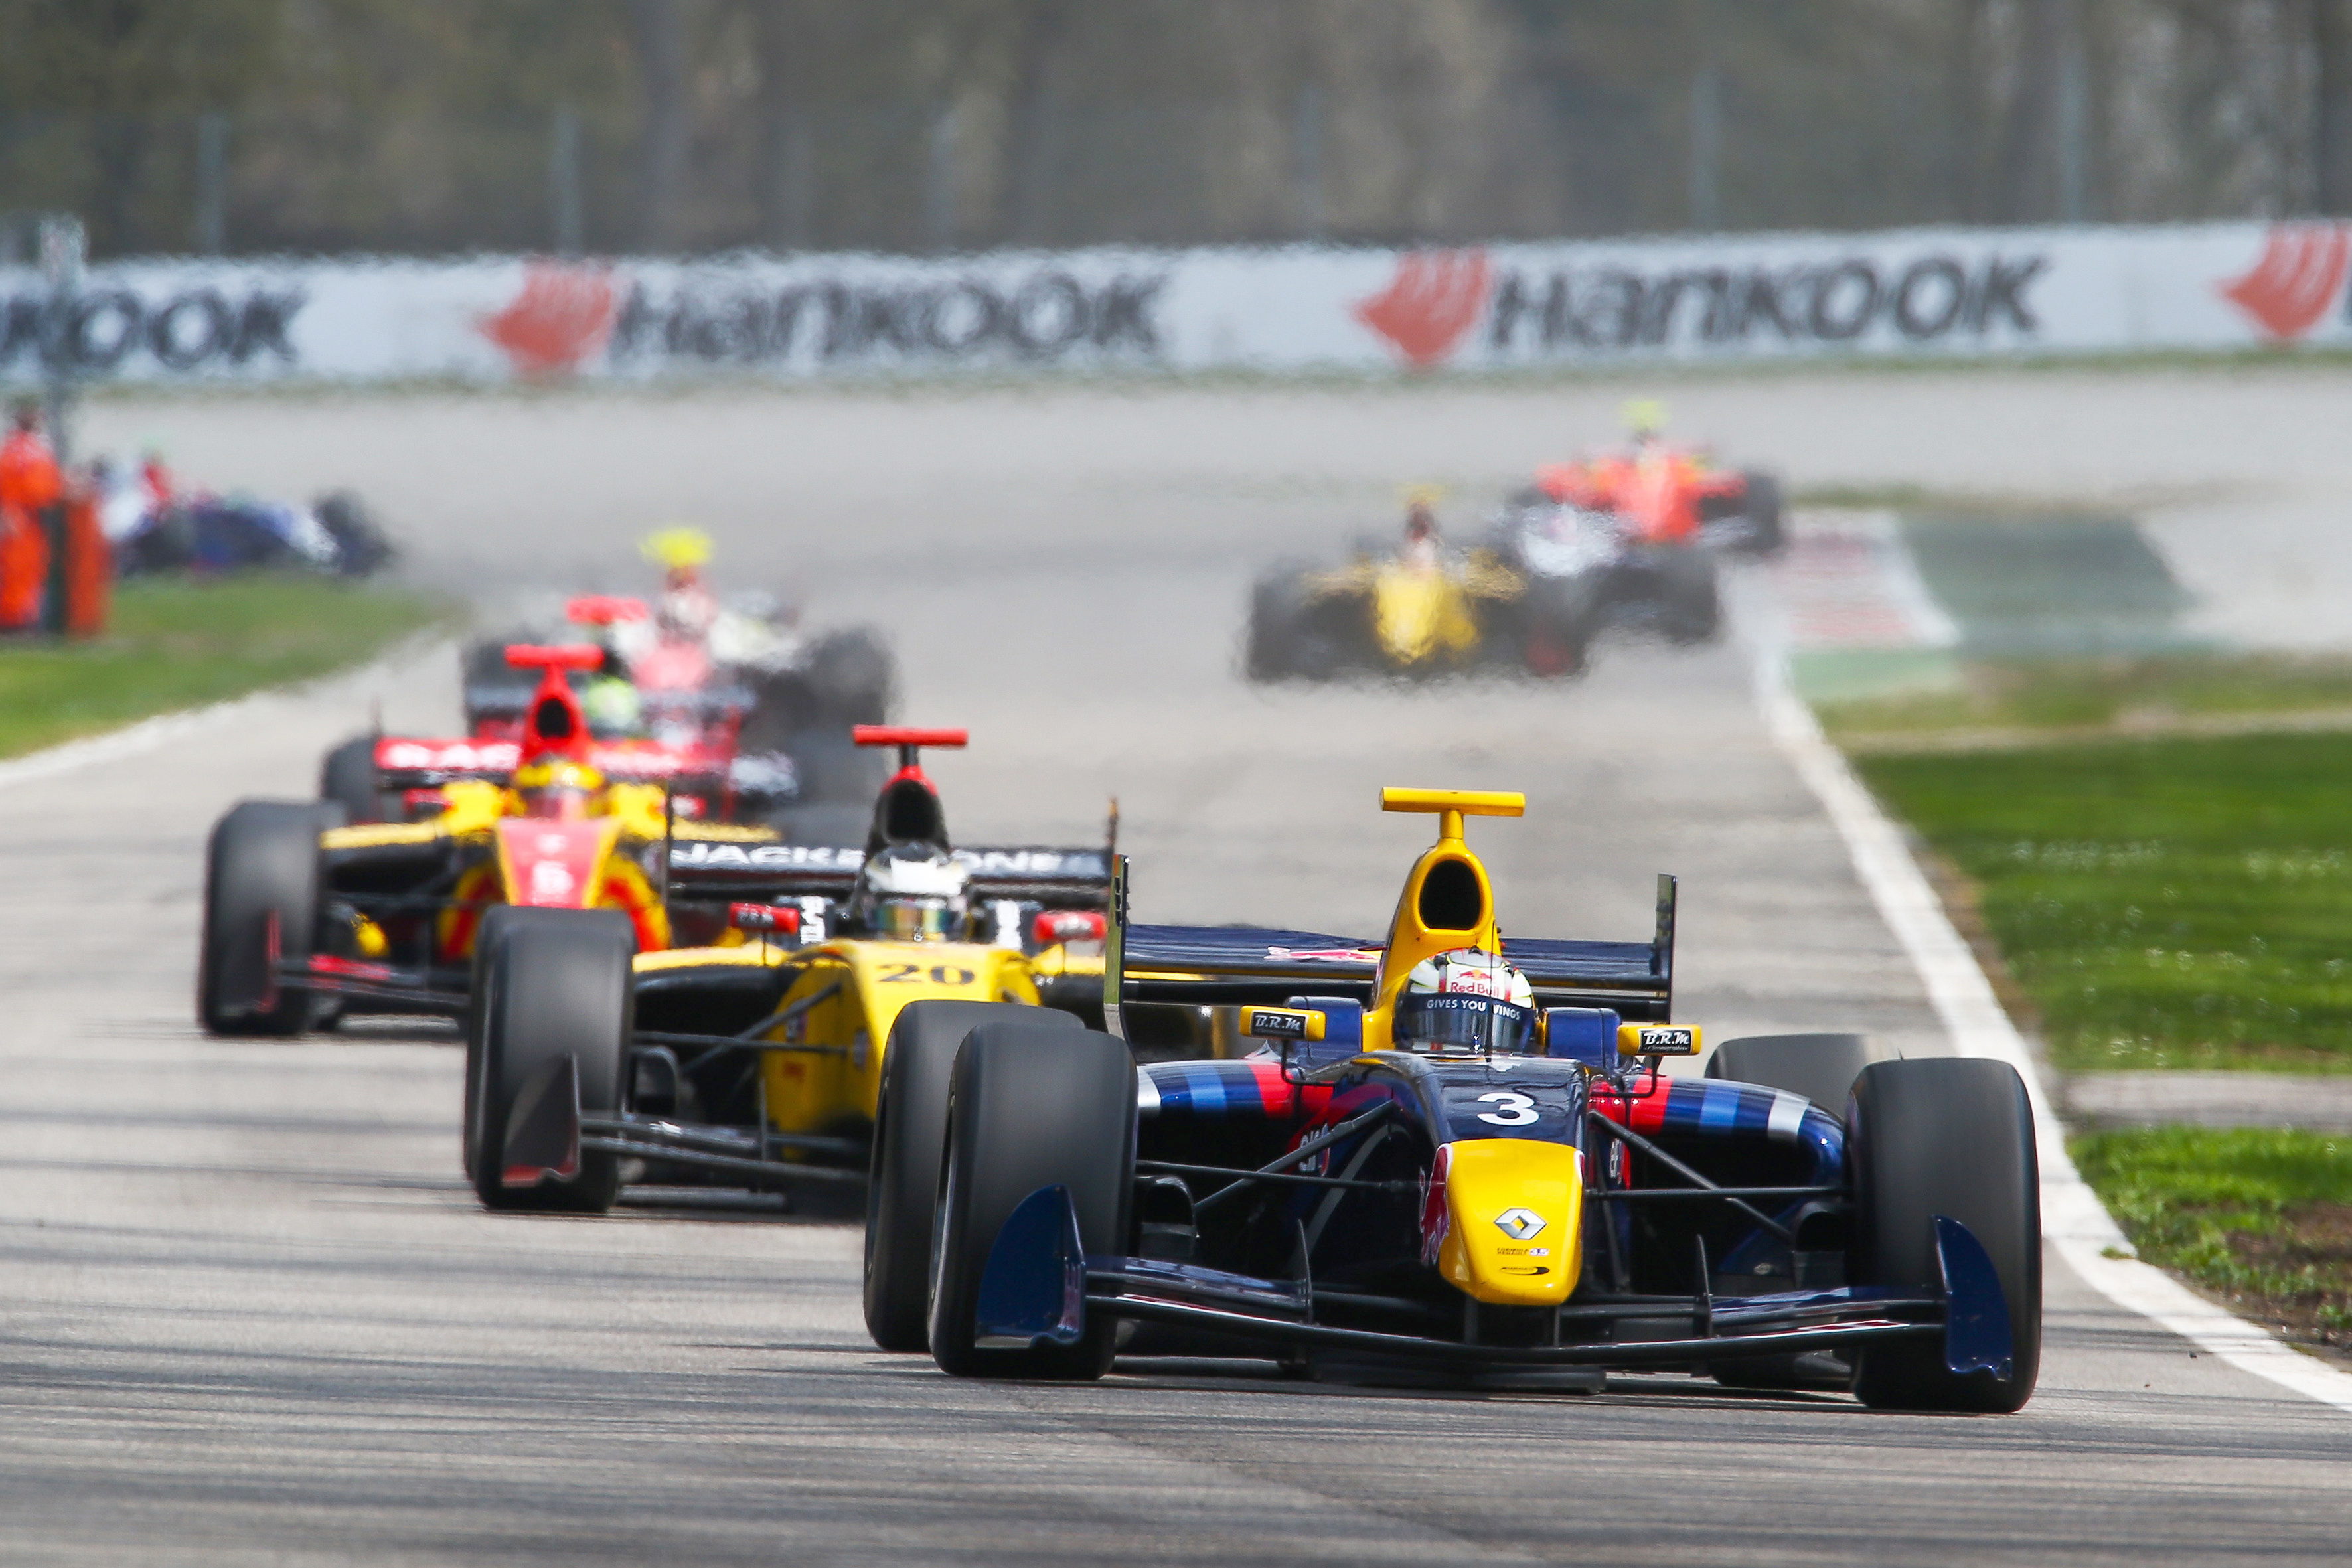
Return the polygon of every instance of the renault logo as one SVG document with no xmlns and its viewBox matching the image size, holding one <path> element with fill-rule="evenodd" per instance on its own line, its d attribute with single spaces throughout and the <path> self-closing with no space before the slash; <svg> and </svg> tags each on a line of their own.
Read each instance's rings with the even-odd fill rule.
<svg viewBox="0 0 2352 1568">
<path fill-rule="evenodd" d="M 1545 1229 L 1548 1222 L 1540 1215 L 1525 1207 L 1514 1207 L 1498 1215 L 1494 1222 L 1504 1233 L 1516 1240 L 1524 1241 L 1536 1236 Z"/>
</svg>

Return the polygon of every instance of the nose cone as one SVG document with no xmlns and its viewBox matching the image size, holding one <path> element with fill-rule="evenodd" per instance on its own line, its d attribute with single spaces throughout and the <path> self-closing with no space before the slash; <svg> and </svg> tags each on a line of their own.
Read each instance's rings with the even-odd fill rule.
<svg viewBox="0 0 2352 1568">
<path fill-rule="evenodd" d="M 1479 1301 L 1494 1305 L 1558 1306 L 1571 1293 L 1580 1270 L 1581 1173 L 1579 1152 L 1570 1147 L 1528 1140 L 1493 1139 L 1459 1142 L 1445 1146 L 1442 1170 L 1447 1232 L 1437 1258 L 1441 1274 L 1451 1283 Z"/>
</svg>

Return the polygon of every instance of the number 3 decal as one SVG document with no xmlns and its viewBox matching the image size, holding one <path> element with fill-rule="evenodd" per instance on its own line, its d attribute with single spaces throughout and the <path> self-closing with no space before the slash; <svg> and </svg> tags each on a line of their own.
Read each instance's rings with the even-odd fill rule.
<svg viewBox="0 0 2352 1568">
<path fill-rule="evenodd" d="M 1498 1102 L 1502 1109 L 1498 1111 L 1481 1111 L 1476 1118 L 1481 1121 L 1499 1126 L 1524 1126 L 1536 1122 L 1539 1118 L 1531 1097 L 1517 1093 L 1498 1091 L 1479 1096 L 1479 1102 Z"/>
</svg>

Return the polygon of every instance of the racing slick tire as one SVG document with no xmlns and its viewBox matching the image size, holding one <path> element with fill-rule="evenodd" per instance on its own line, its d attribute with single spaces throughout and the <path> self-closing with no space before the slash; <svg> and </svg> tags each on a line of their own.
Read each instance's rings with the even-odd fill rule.
<svg viewBox="0 0 2352 1568">
<path fill-rule="evenodd" d="M 386 793 L 380 789 L 375 756 L 379 738 L 373 733 L 353 736 L 326 753 L 321 764 L 319 790 L 320 800 L 338 804 L 343 808 L 347 824 L 367 824 L 396 819 L 396 813 L 389 811 Z"/>
<path fill-rule="evenodd" d="M 1876 1061 L 1894 1059 L 1885 1047 L 1875 1046 L 1864 1036 L 1849 1033 L 1807 1033 L 1739 1037 L 1723 1041 L 1714 1047 L 1705 1069 L 1705 1077 L 1761 1086 L 1799 1094 L 1834 1118 L 1842 1119 L 1853 1082 L 1866 1067 Z"/>
<path fill-rule="evenodd" d="M 1265 683 L 1294 679 L 1318 681 L 1332 679 L 1339 671 L 1341 650 L 1328 626 L 1318 626 L 1317 606 L 1308 601 L 1302 570 L 1291 569 L 1263 577 L 1254 584 L 1243 652 L 1244 674 L 1250 681 Z M 1327 606 L 1320 619 L 1330 619 Z"/>
<path fill-rule="evenodd" d="M 867 1190 L 863 1300 L 866 1322 L 876 1344 L 884 1351 L 919 1352 L 927 1350 L 931 1243 L 946 1132 L 950 1088 L 959 1050 L 974 1027 L 992 1022 L 1077 1025 L 1071 1014 L 1013 1004 L 927 999 L 901 1009 L 890 1031 L 884 1055 Z"/>
<path fill-rule="evenodd" d="M 894 705 L 897 685 L 896 659 L 882 635 L 872 627 L 859 626 L 835 630 L 820 637 L 803 660 L 804 680 L 818 707 L 820 721 L 843 726 L 886 723 Z"/>
<path fill-rule="evenodd" d="M 950 1375 L 1092 1381 L 1109 1369 L 1116 1324 L 1097 1313 L 1075 1344 L 1019 1349 L 977 1348 L 973 1332 L 982 1278 L 998 1235 L 1015 1207 L 1041 1186 L 1066 1186 L 1076 1208 L 1080 1239 L 1087 1253 L 1125 1253 L 1133 1185 L 1136 1067 L 1124 1044 L 1106 1035 L 1026 1018 L 973 1028 L 958 1053 L 951 1081 L 933 1247 L 929 1342 L 936 1363 Z"/>
<path fill-rule="evenodd" d="M 856 747 L 847 728 L 802 730 L 788 737 L 785 748 L 793 760 L 799 784 L 793 802 L 769 812 L 767 821 L 791 843 L 836 846 L 863 845 L 873 822 L 876 797 L 890 773 L 887 757 L 877 749 Z"/>
<path fill-rule="evenodd" d="M 804 799 L 811 763 L 802 753 L 809 736 L 819 733 L 837 735 L 845 745 L 849 729 L 856 724 L 887 722 L 897 700 L 896 659 L 884 636 L 871 627 L 856 626 L 832 631 L 816 639 L 792 667 L 753 678 L 757 702 L 743 721 L 737 740 L 740 752 L 782 751 L 792 755 L 803 776 Z"/>
<path fill-rule="evenodd" d="M 321 1018 L 323 999 L 310 991 L 278 985 L 273 971 L 276 961 L 307 959 L 314 950 L 320 901 L 319 834 L 342 823 L 342 808 L 331 803 L 245 801 L 231 809 L 215 826 L 207 847 L 197 994 L 200 1026 L 216 1036 L 296 1036 L 314 1026 Z"/>
<path fill-rule="evenodd" d="M 2013 1333 L 2011 1375 L 1950 1373 L 1938 1339 L 1867 1345 L 1858 1353 L 1853 1393 L 1874 1408 L 1990 1413 L 2014 1412 L 2031 1397 L 2038 1375 L 2042 1295 L 2037 1151 L 2031 1107 L 2023 1082 L 2009 1064 L 1984 1058 L 1938 1058 L 1874 1063 L 1853 1083 L 1846 1143 L 1854 1194 L 1854 1231 L 1847 1271 L 1849 1283 L 1934 1292 L 1943 1285 L 1932 1221 L 1945 1215 L 1965 1225 L 1988 1254 L 2000 1281 Z"/>
<path fill-rule="evenodd" d="M 605 1151 L 575 1150 L 577 1171 L 569 1180 L 550 1175 L 529 1186 L 507 1186 L 505 1159 L 512 1119 L 526 1095 L 542 1093 L 568 1057 L 582 1115 L 616 1115 L 622 1108 L 623 1071 L 634 1026 L 633 957 L 636 950 L 635 929 L 626 915 L 615 910 L 537 910 L 499 906 L 487 911 L 478 932 L 467 1037 L 464 1144 L 466 1174 L 484 1206 L 494 1210 L 601 1213 L 610 1208 L 619 1190 L 619 1156 Z"/>
<path fill-rule="evenodd" d="M 1745 474 L 1744 511 L 1750 528 L 1744 548 L 1747 552 L 1761 556 L 1779 554 L 1785 543 L 1784 501 L 1780 480 L 1774 474 L 1748 469 Z"/>
<path fill-rule="evenodd" d="M 1556 580 L 1532 584 L 1523 602 L 1524 637 L 1521 659 L 1527 673 L 1541 679 L 1580 675 L 1587 667 L 1590 647 L 1599 623 L 1599 596 L 1590 582 Z"/>
<path fill-rule="evenodd" d="M 322 495 L 313 503 L 312 513 L 337 547 L 333 570 L 339 574 L 352 577 L 367 577 L 389 564 L 398 552 L 356 494 L 344 489 Z"/>
<path fill-rule="evenodd" d="M 1666 551 L 1658 565 L 1658 626 L 1667 638 L 1677 645 L 1690 646 L 1706 642 L 1717 636 L 1722 616 L 1716 561 L 1710 552 L 1688 547 Z"/>
</svg>

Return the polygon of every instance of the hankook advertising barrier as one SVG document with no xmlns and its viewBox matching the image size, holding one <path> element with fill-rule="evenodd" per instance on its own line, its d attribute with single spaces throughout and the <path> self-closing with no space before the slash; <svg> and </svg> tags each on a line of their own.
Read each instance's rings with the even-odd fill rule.
<svg viewBox="0 0 2352 1568">
<path fill-rule="evenodd" d="M 1971 229 L 1527 244 L 1415 250 L 1320 247 L 988 254 L 925 259 L 845 254 L 670 260 L 135 260 L 98 265 L 68 293 L 28 271 L 0 271 L 0 381 L 25 385 L 60 370 L 83 380 L 141 383 L 631 380 L 1128 369 L 1365 372 L 1587 363 L 2234 349 L 2264 344 L 2352 342 L 2346 287 L 2352 224 L 2312 222 L 2134 228 Z"/>
</svg>

